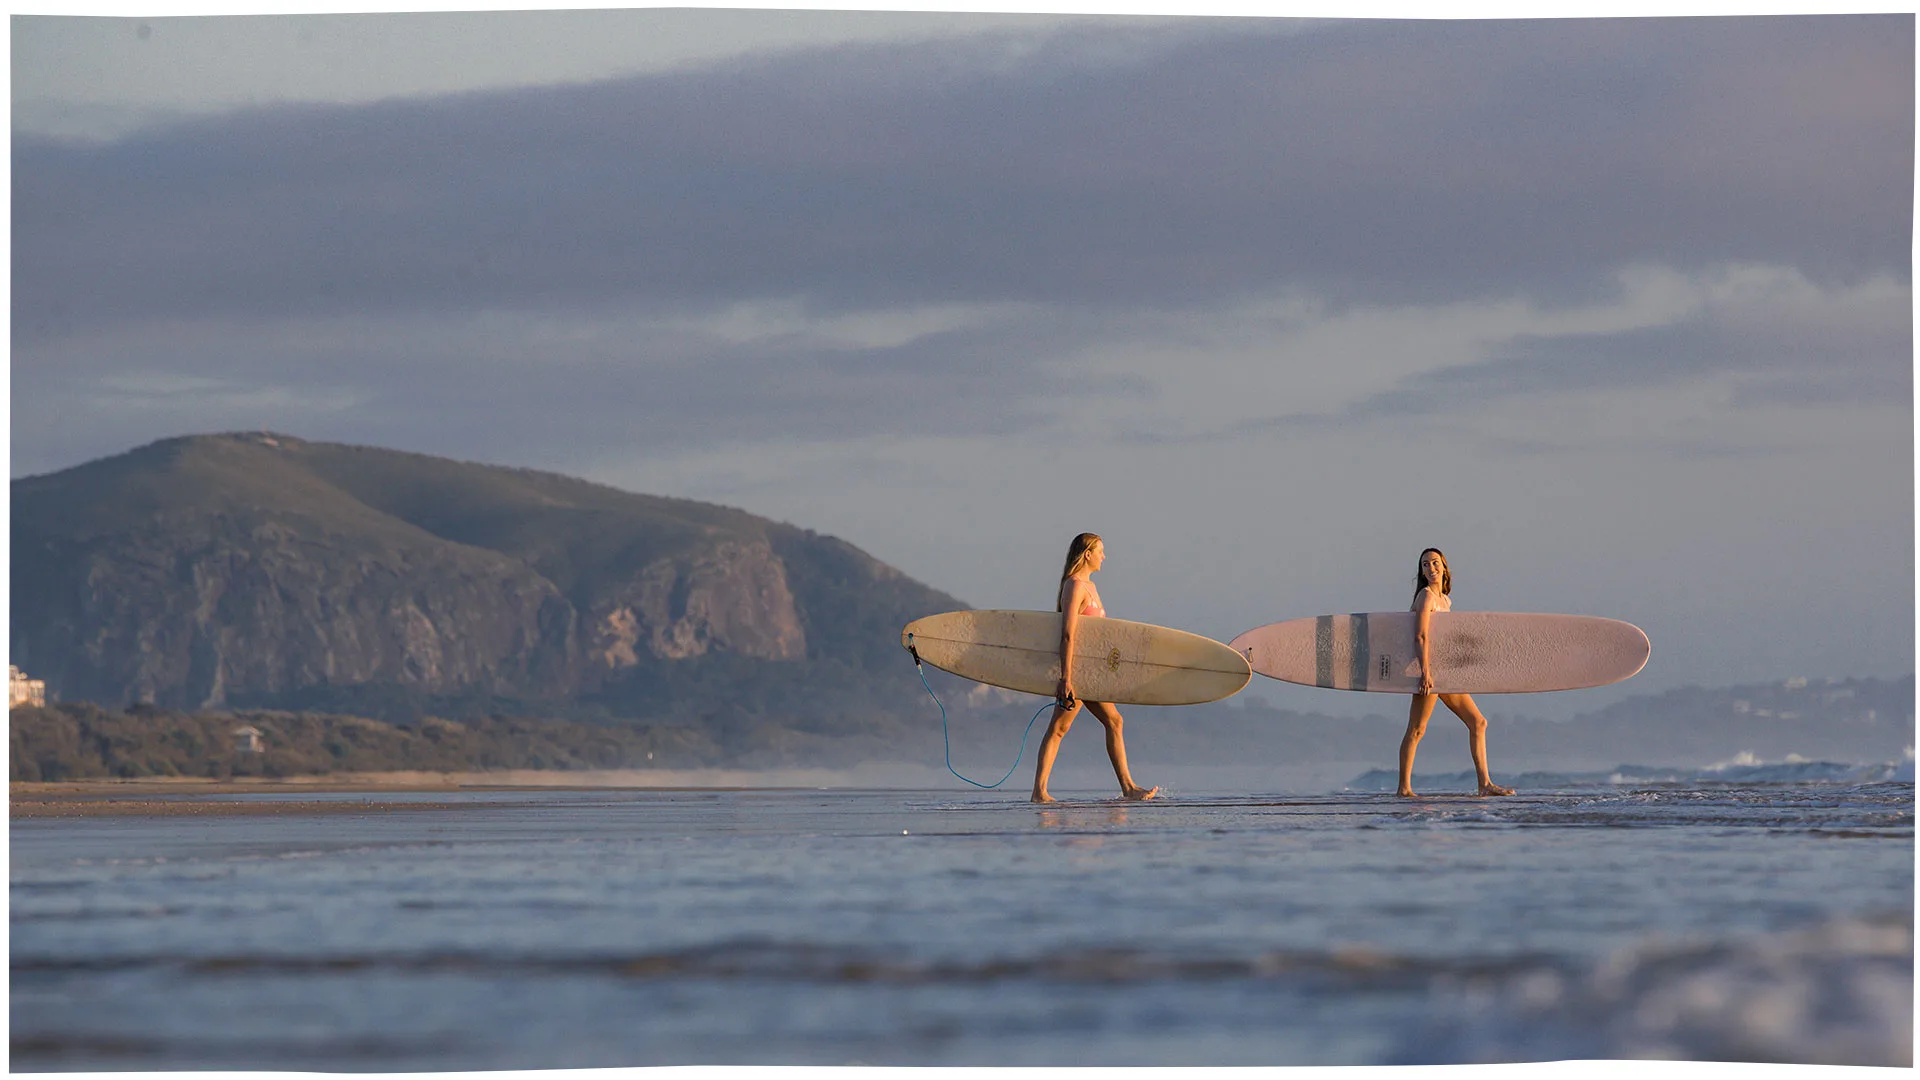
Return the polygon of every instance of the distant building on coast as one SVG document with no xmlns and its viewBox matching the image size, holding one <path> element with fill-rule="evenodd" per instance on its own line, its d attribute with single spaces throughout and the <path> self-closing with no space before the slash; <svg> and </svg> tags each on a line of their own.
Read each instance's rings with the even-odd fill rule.
<svg viewBox="0 0 1920 1080">
<path fill-rule="evenodd" d="M 236 753 L 264 753 L 263 733 L 257 728 L 251 725 L 244 725 L 233 729 L 232 734 L 234 738 L 234 749 Z"/>
<path fill-rule="evenodd" d="M 10 664 L 10 708 L 26 705 L 39 707 L 46 705 L 46 691 L 44 681 L 30 678 L 18 667 Z"/>
</svg>

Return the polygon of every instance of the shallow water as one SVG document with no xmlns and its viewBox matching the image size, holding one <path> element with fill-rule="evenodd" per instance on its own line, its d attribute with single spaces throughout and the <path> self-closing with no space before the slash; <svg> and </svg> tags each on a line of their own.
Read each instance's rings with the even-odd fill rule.
<svg viewBox="0 0 1920 1080">
<path fill-rule="evenodd" d="M 1150 804 L 1119 804 L 1090 792 L 1062 806 L 1034 808 L 1012 793 L 963 791 L 551 791 L 337 797 L 456 805 L 331 815 L 22 819 L 11 824 L 12 1064 L 16 1070 L 232 1068 L 406 1071 L 710 1063 L 1037 1064 L 1366 1064 L 1634 1056 L 1909 1065 L 1912 1005 L 1913 785 L 1839 773 L 1795 780 L 1534 776 L 1528 793 L 1495 801 L 1443 795 L 1408 802 L 1367 790 L 1314 796 L 1174 794 Z"/>
</svg>

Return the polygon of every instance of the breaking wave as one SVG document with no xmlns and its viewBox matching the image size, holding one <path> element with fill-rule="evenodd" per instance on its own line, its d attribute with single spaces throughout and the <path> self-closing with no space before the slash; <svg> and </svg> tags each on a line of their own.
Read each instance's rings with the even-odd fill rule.
<svg viewBox="0 0 1920 1080">
<path fill-rule="evenodd" d="M 151 955 L 91 959 L 14 958 L 15 981 L 119 972 L 177 972 L 199 979 L 341 979 L 455 975 L 486 980 L 568 977 L 647 982 L 691 980 L 857 987 L 894 993 L 921 986 L 998 985 L 1013 993 L 1020 987 L 1214 986 L 1238 995 L 1336 995 L 1360 1002 L 1413 995 L 1430 1003 L 1422 1021 L 1387 1051 L 1387 1064 L 1637 1058 L 1904 1066 L 1912 1064 L 1913 927 L 1905 912 L 1867 917 L 1843 917 L 1786 931 L 1686 940 L 1649 936 L 1591 962 L 1539 951 L 1473 958 L 1417 955 L 1362 946 L 1207 955 L 1139 948 L 1085 948 L 1026 955 L 914 959 L 884 950 L 777 940 L 741 940 L 660 952 L 561 955 L 468 953 Z"/>
<path fill-rule="evenodd" d="M 1764 763 L 1743 755 L 1730 761 L 1701 766 L 1658 766 L 1623 764 L 1609 770 L 1579 772 L 1538 770 L 1499 776 L 1502 782 L 1530 792 L 1603 788 L 1675 786 L 1696 787 L 1751 785 L 1858 785 L 1914 782 L 1914 762 L 1858 763 L 1800 760 Z M 1476 774 L 1465 770 L 1453 773 L 1415 774 L 1415 786 L 1444 790 L 1474 790 Z M 1397 771 L 1381 768 L 1366 771 L 1344 785 L 1348 791 L 1394 791 L 1398 783 Z"/>
<path fill-rule="evenodd" d="M 1444 988 L 1455 1005 L 1398 1048 L 1396 1063 L 1477 1062 L 1579 1058 L 1710 1060 L 1911 1067 L 1913 1041 L 1913 927 L 1908 914 L 1838 920 L 1766 936 L 1687 942 L 1651 939 L 1618 951 L 1588 970 L 1567 971 L 1546 965 L 1500 978 L 1455 980 Z"/>
</svg>

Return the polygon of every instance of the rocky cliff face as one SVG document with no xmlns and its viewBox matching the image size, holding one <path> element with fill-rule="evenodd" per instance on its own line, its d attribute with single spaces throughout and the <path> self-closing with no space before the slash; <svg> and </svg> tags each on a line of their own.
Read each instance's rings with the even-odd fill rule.
<svg viewBox="0 0 1920 1080">
<path fill-rule="evenodd" d="M 866 640 L 921 614 L 961 605 L 839 542 L 721 507 L 635 495 L 556 476 L 272 436 L 236 435 L 173 440 L 13 486 L 13 658 L 62 699 L 198 708 L 289 700 L 323 688 L 390 687 L 431 695 L 496 695 L 533 700 L 576 699 L 635 683 L 670 681 L 676 668 L 727 659 L 734 673 L 821 663 L 859 669 L 894 642 Z M 794 558 L 804 580 L 797 589 L 788 565 Z"/>
<path fill-rule="evenodd" d="M 172 707 L 218 707 L 236 690 L 268 696 L 317 684 L 384 682 L 443 692 L 471 686 L 497 691 L 556 689 L 571 635 L 570 613 L 552 585 L 524 567 L 493 553 L 441 549 L 425 544 L 344 553 L 319 532 L 278 522 L 235 528 L 231 522 L 199 522 L 197 527 L 102 538 L 65 560 L 47 560 L 35 568 L 54 582 L 74 586 L 17 598 L 13 621 L 17 652 L 57 680 L 63 696 L 104 701 L 156 703 Z"/>
<path fill-rule="evenodd" d="M 717 650 L 768 660 L 797 660 L 806 655 L 806 638 L 782 564 L 767 542 L 723 541 L 687 560 L 662 559 L 646 565 L 607 602 L 591 611 L 587 621 L 593 629 L 587 653 L 612 671 L 635 666 L 643 652 L 659 659 L 680 660 Z"/>
</svg>

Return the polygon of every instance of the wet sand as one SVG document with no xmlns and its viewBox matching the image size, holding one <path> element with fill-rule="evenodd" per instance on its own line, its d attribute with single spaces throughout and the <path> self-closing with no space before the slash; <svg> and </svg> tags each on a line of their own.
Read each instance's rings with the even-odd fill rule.
<svg viewBox="0 0 1920 1080">
<path fill-rule="evenodd" d="M 221 781 L 196 778 L 152 778 L 133 780 L 92 780 L 65 782 L 14 782 L 9 785 L 9 817 L 14 819 L 59 817 L 282 815 L 387 812 L 405 809 L 446 808 L 448 803 L 301 799 L 300 795 L 459 790 L 464 786 L 449 774 L 398 773 Z M 238 795 L 274 795 L 281 799 L 236 801 L 223 797 Z"/>
<path fill-rule="evenodd" d="M 12 819 L 96 817 L 124 817 L 310 815 L 388 813 L 409 810 L 454 809 L 458 804 L 437 802 L 406 802 L 283 800 L 248 802 L 219 801 L 189 797 L 163 800 L 118 796 L 86 796 L 61 794 L 50 798 L 10 799 L 9 812 Z"/>
<path fill-rule="evenodd" d="M 9 818 L 131 816 L 341 814 L 452 808 L 457 804 L 424 800 L 383 800 L 303 799 L 304 795 L 458 792 L 510 790 L 684 789 L 689 790 L 739 790 L 792 788 L 912 786 L 920 770 L 880 766 L 850 770 L 796 769 L 763 771 L 714 769 L 674 770 L 587 770 L 565 771 L 515 770 L 452 773 L 411 771 L 224 780 L 178 777 L 9 783 Z M 270 799 L 232 800 L 235 795 L 275 796 Z"/>
</svg>

